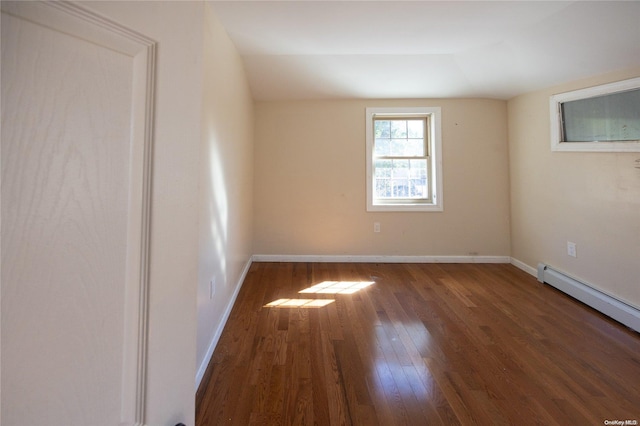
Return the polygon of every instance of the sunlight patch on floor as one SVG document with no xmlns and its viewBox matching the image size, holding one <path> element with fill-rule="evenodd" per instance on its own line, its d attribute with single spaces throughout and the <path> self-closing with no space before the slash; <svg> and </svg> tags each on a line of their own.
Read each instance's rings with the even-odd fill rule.
<svg viewBox="0 0 640 426">
<path fill-rule="evenodd" d="M 325 281 L 300 291 L 299 293 L 333 294 L 353 294 L 375 283 L 372 281 Z"/>
<path fill-rule="evenodd" d="M 353 294 L 375 283 L 374 281 L 325 281 L 297 292 L 303 294 L 340 294 L 342 295 Z M 302 299 L 284 298 L 273 301 L 263 306 L 266 307 L 291 308 L 317 308 L 325 306 L 335 301 L 334 299 Z"/>
<path fill-rule="evenodd" d="M 276 300 L 265 305 L 264 307 L 293 308 L 317 308 L 322 307 L 334 302 L 334 299 L 287 299 L 285 298 Z"/>
</svg>

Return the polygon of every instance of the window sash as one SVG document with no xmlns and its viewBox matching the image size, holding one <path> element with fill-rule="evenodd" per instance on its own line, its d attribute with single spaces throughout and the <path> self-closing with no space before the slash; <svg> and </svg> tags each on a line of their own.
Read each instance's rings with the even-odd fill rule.
<svg viewBox="0 0 640 426">
<path fill-rule="evenodd" d="M 372 189 L 374 201 L 378 204 L 414 204 L 431 203 L 432 195 L 430 178 L 431 174 L 431 163 L 429 155 L 430 139 L 430 115 L 417 115 L 405 114 L 391 115 L 385 114 L 383 115 L 374 115 L 372 123 L 375 136 L 376 123 L 387 121 L 403 121 L 407 123 L 406 137 L 394 137 L 391 131 L 387 137 L 374 137 L 373 141 L 372 170 L 373 185 Z M 408 141 L 422 140 L 422 155 L 376 155 L 378 141 L 387 139 L 391 143 L 400 140 Z M 408 122 L 420 121 L 422 125 L 422 137 L 410 137 Z M 412 170 L 420 170 L 420 168 L 412 168 L 412 162 L 424 162 L 424 176 L 411 176 Z M 394 170 L 402 170 L 404 167 L 393 167 L 394 162 L 408 164 L 406 176 L 394 175 Z M 389 162 L 393 166 L 384 168 L 390 170 L 390 175 L 385 177 L 383 173 L 377 173 L 382 168 L 377 164 L 382 161 Z M 389 196 L 379 196 L 379 190 L 388 191 Z M 394 150 L 390 145 L 389 150 Z"/>
<path fill-rule="evenodd" d="M 565 143 L 584 142 L 624 142 L 640 140 L 640 88 L 568 101 L 560 103 L 561 125 L 561 142 Z"/>
</svg>

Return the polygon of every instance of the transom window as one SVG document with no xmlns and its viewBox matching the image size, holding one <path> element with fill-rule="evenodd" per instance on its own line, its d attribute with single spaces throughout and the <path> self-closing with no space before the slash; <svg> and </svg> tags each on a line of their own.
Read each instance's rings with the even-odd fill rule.
<svg viewBox="0 0 640 426">
<path fill-rule="evenodd" d="M 556 151 L 563 151 L 640 152 L 640 77 L 554 95 L 550 96 L 551 132 L 551 150 Z"/>
<path fill-rule="evenodd" d="M 442 210 L 441 197 L 441 178 L 439 154 L 440 150 L 440 108 L 367 108 L 367 211 Z"/>
</svg>

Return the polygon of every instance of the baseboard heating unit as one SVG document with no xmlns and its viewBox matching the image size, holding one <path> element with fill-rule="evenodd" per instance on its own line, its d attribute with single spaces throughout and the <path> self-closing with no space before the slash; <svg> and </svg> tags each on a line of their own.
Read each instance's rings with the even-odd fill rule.
<svg viewBox="0 0 640 426">
<path fill-rule="evenodd" d="M 640 333 L 640 309 L 630 305 L 610 295 L 598 290 L 593 287 L 547 265 L 540 263 L 537 269 L 537 277 L 539 282 L 546 283 L 582 302 L 615 320 Z"/>
</svg>

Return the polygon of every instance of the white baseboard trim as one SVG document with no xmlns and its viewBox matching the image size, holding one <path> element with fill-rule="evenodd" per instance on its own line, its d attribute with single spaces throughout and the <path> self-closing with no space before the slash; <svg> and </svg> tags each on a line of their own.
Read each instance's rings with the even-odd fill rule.
<svg viewBox="0 0 640 426">
<path fill-rule="evenodd" d="M 512 257 L 510 263 L 516 267 L 526 272 L 535 277 L 537 277 L 537 269 L 519 260 Z"/>
<path fill-rule="evenodd" d="M 588 283 L 571 276 L 548 265 L 540 263 L 538 266 L 539 275 L 537 280 L 548 284 L 567 294 L 609 317 L 640 333 L 640 308 L 603 291 Z"/>
<path fill-rule="evenodd" d="M 405 256 L 383 255 L 253 255 L 253 262 L 315 262 L 319 263 L 323 262 L 334 263 L 510 263 L 512 259 L 508 256 Z"/>
<path fill-rule="evenodd" d="M 232 296 L 228 302 L 225 310 L 203 360 L 197 372 L 196 378 L 195 389 L 197 391 L 205 374 L 211 360 L 214 350 L 217 345 L 231 312 L 236 300 L 253 260 L 252 256 L 247 262 L 239 278 Z"/>
</svg>

